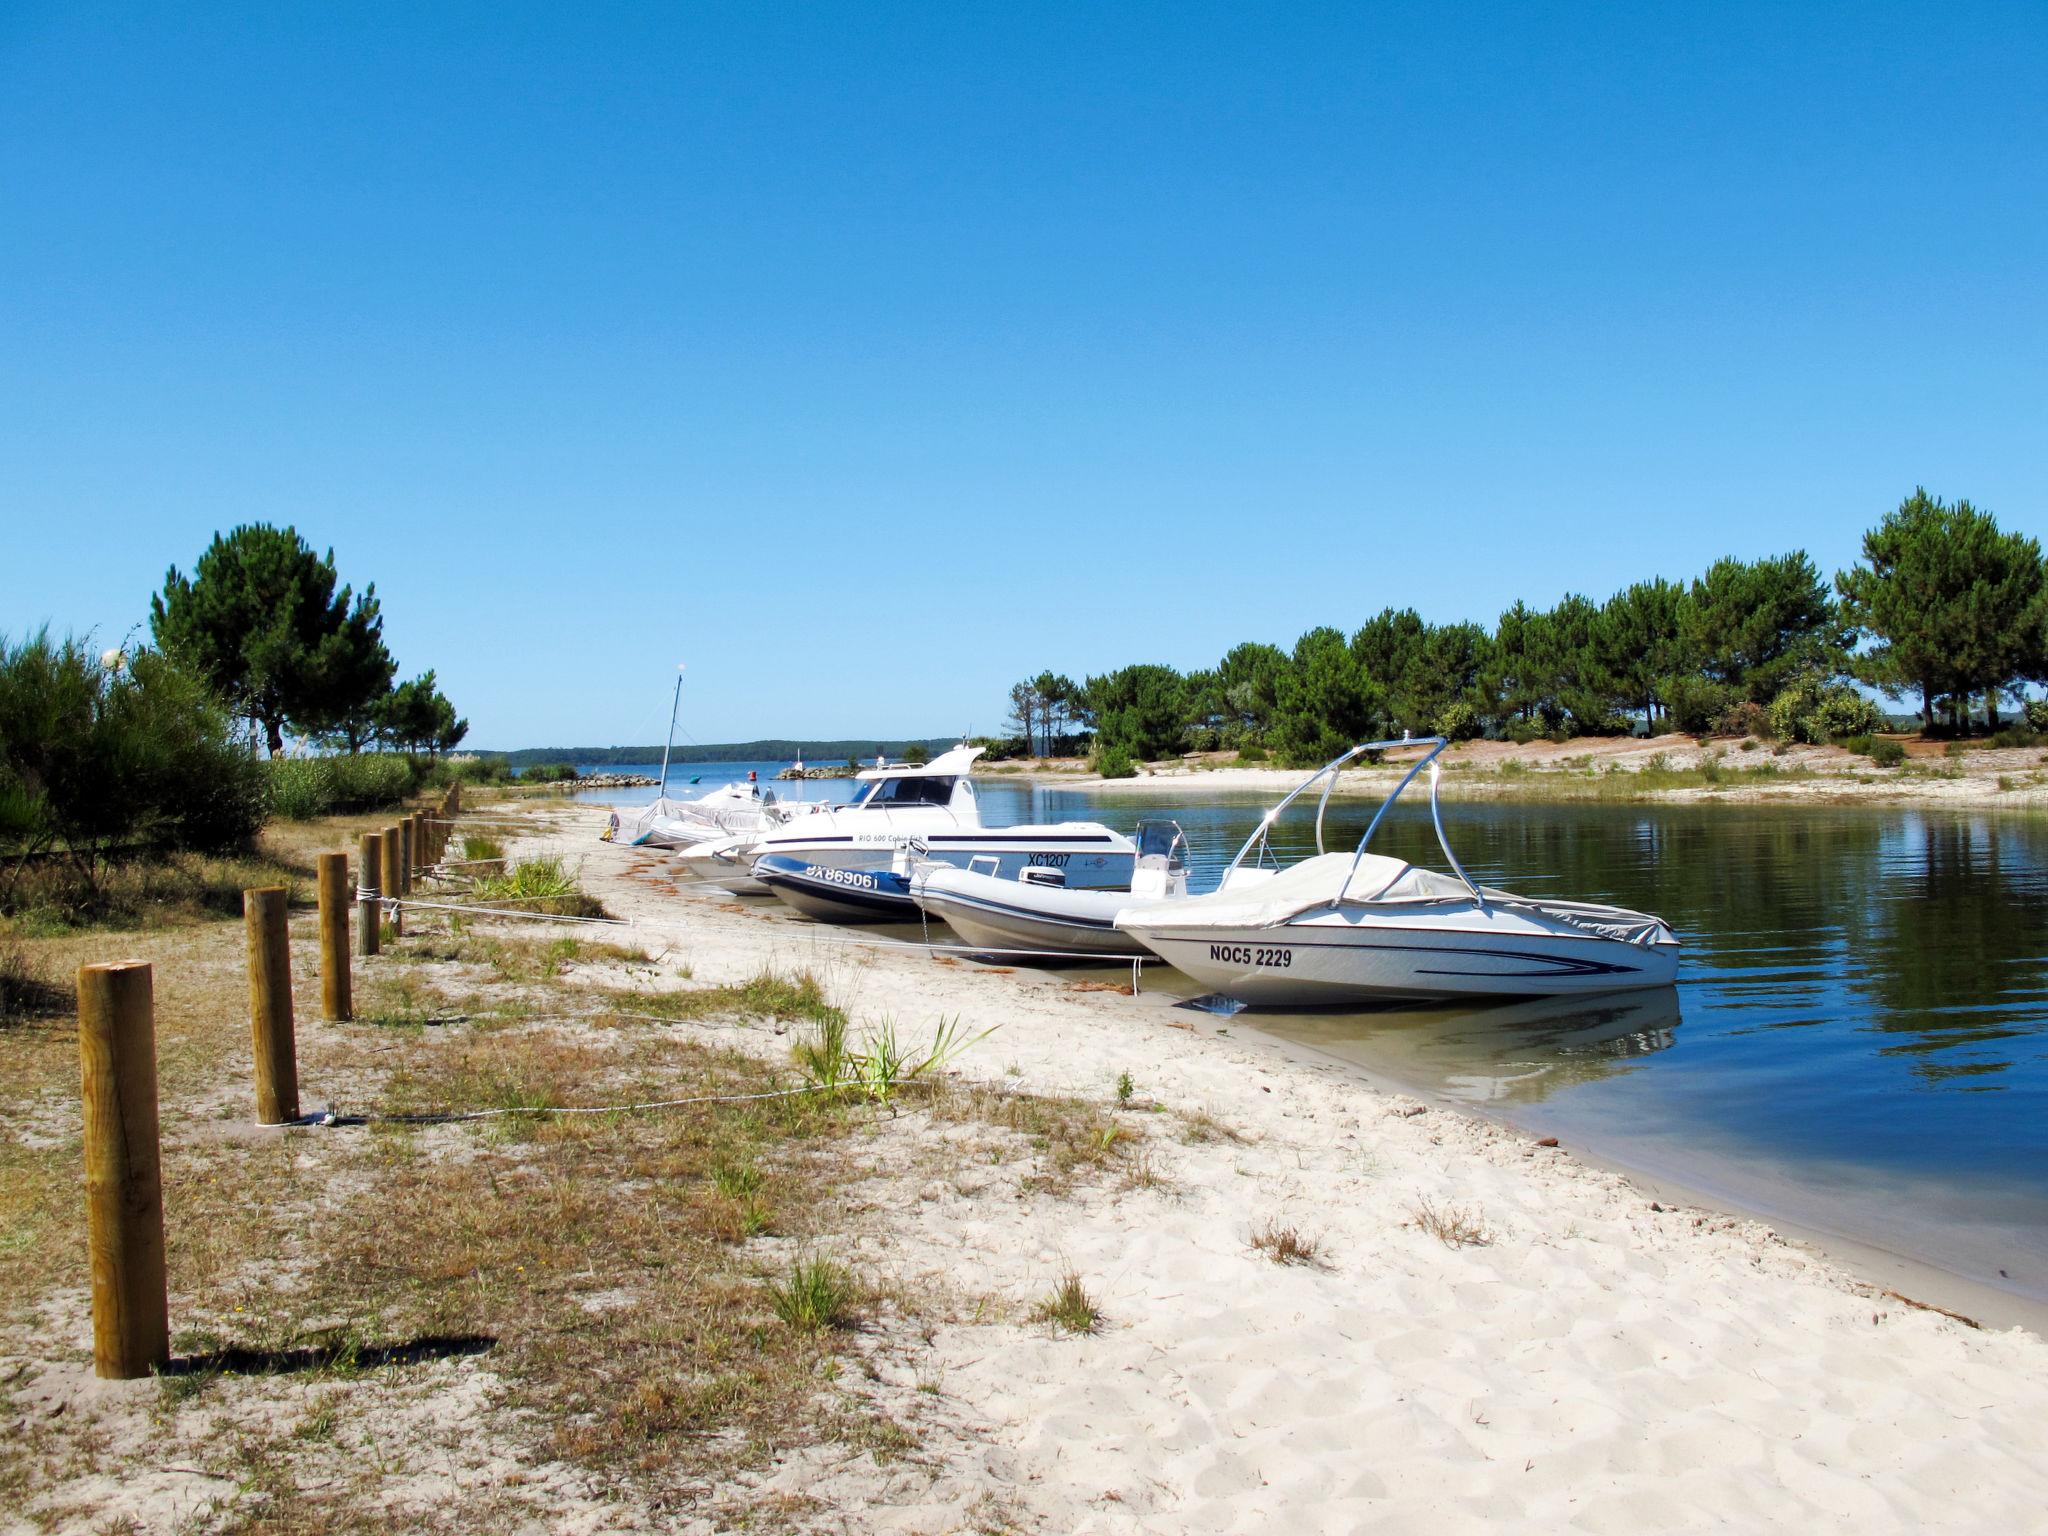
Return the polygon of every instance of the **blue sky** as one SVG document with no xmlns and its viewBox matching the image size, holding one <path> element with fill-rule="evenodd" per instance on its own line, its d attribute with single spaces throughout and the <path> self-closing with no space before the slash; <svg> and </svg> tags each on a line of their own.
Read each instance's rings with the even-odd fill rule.
<svg viewBox="0 0 2048 1536">
<path fill-rule="evenodd" d="M 1200 666 L 1230 646 L 1407 604 L 1444 621 L 1803 545 L 1829 571 L 1853 559 L 1861 531 L 1920 482 L 2043 534 L 2048 479 L 2048 13 L 2038 5 L 1469 7 L 1111 5 L 103 7 L 0 4 L 0 626 L 128 632 L 173 562 L 187 569 L 218 527 L 288 521 L 384 598 L 388 638 L 407 672 L 432 665 L 485 746 L 658 740 L 676 660 L 690 663 L 684 725 L 695 740 L 994 729 L 1009 682 L 1046 665 L 1078 675 L 1139 659 Z"/>
</svg>

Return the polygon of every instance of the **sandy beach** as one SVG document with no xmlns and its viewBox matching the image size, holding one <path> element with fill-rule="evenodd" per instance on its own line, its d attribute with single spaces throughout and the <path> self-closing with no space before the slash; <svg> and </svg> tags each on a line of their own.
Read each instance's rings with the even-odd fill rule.
<svg viewBox="0 0 2048 1536">
<path fill-rule="evenodd" d="M 934 1381 L 952 1441 L 932 1479 L 881 1476 L 858 1463 L 784 1465 L 763 1486 L 826 1498 L 846 1529 L 975 1530 L 997 1509 L 1008 1528 L 1071 1531 L 1425 1530 L 2030 1529 L 2048 1500 L 2039 1426 L 2048 1407 L 2048 1351 L 2034 1332 L 1974 1328 L 1875 1288 L 1856 1273 L 1753 1222 L 1663 1203 L 1625 1178 L 1491 1124 L 1376 1087 L 1211 1022 L 1199 1032 L 1148 999 L 1074 990 L 1057 975 L 1004 974 L 850 946 L 781 912 L 671 894 L 652 859 L 589 860 L 585 879 L 618 914 L 670 934 L 698 977 L 738 979 L 765 965 L 810 968 L 856 1016 L 927 1031 L 948 1015 L 996 1032 L 958 1061 L 961 1074 L 1106 1100 L 1126 1072 L 1143 1099 L 1224 1127 L 1217 1139 L 1147 1138 L 1155 1186 L 1034 1200 L 914 1114 L 876 1132 L 887 1171 L 871 1180 L 872 1220 L 857 1237 L 860 1262 L 964 1298 L 1029 1298 L 1069 1267 L 1088 1281 L 1105 1313 L 1099 1334 L 1074 1340 L 1018 1323 L 941 1325 L 897 1391 Z M 1292 1227 L 1316 1246 L 1312 1263 L 1276 1266 L 1250 1244 L 1256 1231 Z M 1420 1228 L 1430 1211 L 1465 1217 L 1476 1240 L 1454 1247 Z"/>
</svg>

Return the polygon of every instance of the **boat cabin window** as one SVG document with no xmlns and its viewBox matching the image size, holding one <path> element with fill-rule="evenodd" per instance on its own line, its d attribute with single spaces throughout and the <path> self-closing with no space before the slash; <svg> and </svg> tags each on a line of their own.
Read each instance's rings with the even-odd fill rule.
<svg viewBox="0 0 2048 1536">
<path fill-rule="evenodd" d="M 861 803 L 864 807 L 909 806 L 928 804 L 944 806 L 950 803 L 956 780 L 950 777 L 915 777 L 911 778 L 889 778 L 876 781 L 873 791 Z"/>
</svg>

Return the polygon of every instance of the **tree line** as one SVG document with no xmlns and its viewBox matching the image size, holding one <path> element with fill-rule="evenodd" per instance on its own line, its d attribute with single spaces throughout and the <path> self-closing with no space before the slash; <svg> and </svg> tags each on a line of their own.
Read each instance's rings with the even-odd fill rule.
<svg viewBox="0 0 2048 1536">
<path fill-rule="evenodd" d="M 1755 560 L 1724 558 L 1693 580 L 1644 579 L 1600 601 L 1574 593 L 1545 610 L 1518 601 L 1493 624 L 1431 624 L 1412 609 L 1385 609 L 1348 634 L 1328 625 L 1308 630 L 1288 649 L 1252 641 L 1235 646 L 1213 667 L 1185 673 L 1161 664 L 1134 664 L 1079 682 L 1048 671 L 1017 683 L 1010 692 L 1012 744 L 1032 756 L 1091 748 L 1106 773 L 1177 751 L 1231 749 L 1299 762 L 1326 760 L 1357 740 L 1411 733 L 1527 739 L 1666 730 L 1821 741 L 1860 738 L 1884 727 L 1884 716 L 1855 682 L 1895 699 L 1915 697 L 1926 733 L 1966 733 L 1981 702 L 1988 730 L 2000 728 L 2000 701 L 2023 703 L 2027 684 L 2048 682 L 2048 571 L 2037 539 L 2001 530 L 1993 516 L 1963 500 L 1949 505 L 1920 488 L 1864 535 L 1861 561 L 1827 581 L 1804 550 Z"/>
</svg>

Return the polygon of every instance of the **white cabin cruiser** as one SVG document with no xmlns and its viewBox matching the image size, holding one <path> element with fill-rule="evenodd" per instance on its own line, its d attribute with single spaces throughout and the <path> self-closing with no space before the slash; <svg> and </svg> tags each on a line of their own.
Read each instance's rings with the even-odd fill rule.
<svg viewBox="0 0 2048 1536">
<path fill-rule="evenodd" d="M 1131 907 L 1117 916 L 1115 925 L 1202 985 L 1250 1005 L 1309 1007 L 1475 998 L 1515 998 L 1578 995 L 1671 985 L 1675 977 L 1680 944 L 1668 926 L 1656 917 L 1613 906 L 1521 896 L 1472 883 L 1444 836 L 1437 791 L 1444 737 L 1362 743 L 1319 770 L 1263 818 L 1227 870 L 1219 891 L 1167 904 Z M 1340 768 L 1367 751 L 1428 747 L 1382 803 L 1354 853 L 1321 852 L 1323 815 Z M 1437 838 L 1454 874 L 1440 874 L 1366 851 L 1373 834 L 1402 792 L 1426 766 L 1430 772 L 1430 807 Z M 1270 853 L 1267 834 L 1282 810 L 1319 780 L 1325 780 L 1316 819 L 1318 854 L 1281 871 L 1261 867 Z M 1256 846 L 1261 861 L 1241 867 Z"/>
<path fill-rule="evenodd" d="M 1027 868 L 1060 872 L 1067 887 L 1128 891 L 1138 851 L 1131 839 L 1099 823 L 1083 822 L 984 828 L 969 769 L 984 749 L 960 744 L 923 765 L 879 763 L 856 774 L 867 790 L 851 804 L 830 807 L 764 833 L 754 847 L 753 876 L 807 915 L 838 921 L 916 920 L 908 884 L 912 865 L 922 861 L 981 868 L 1012 881 Z"/>
<path fill-rule="evenodd" d="M 1060 870 L 1028 866 L 1007 880 L 998 873 L 995 861 L 981 855 L 964 867 L 920 862 L 911 873 L 908 892 L 919 909 L 944 921 L 969 943 L 1009 952 L 1040 951 L 1128 956 L 1148 953 L 1140 941 L 1116 927 L 1116 916 L 1135 904 L 1184 898 L 1187 892 L 1186 839 L 1178 824 L 1169 820 L 1140 822 L 1135 835 L 1137 854 L 1129 888 L 1120 890 L 1070 887 Z"/>
</svg>

